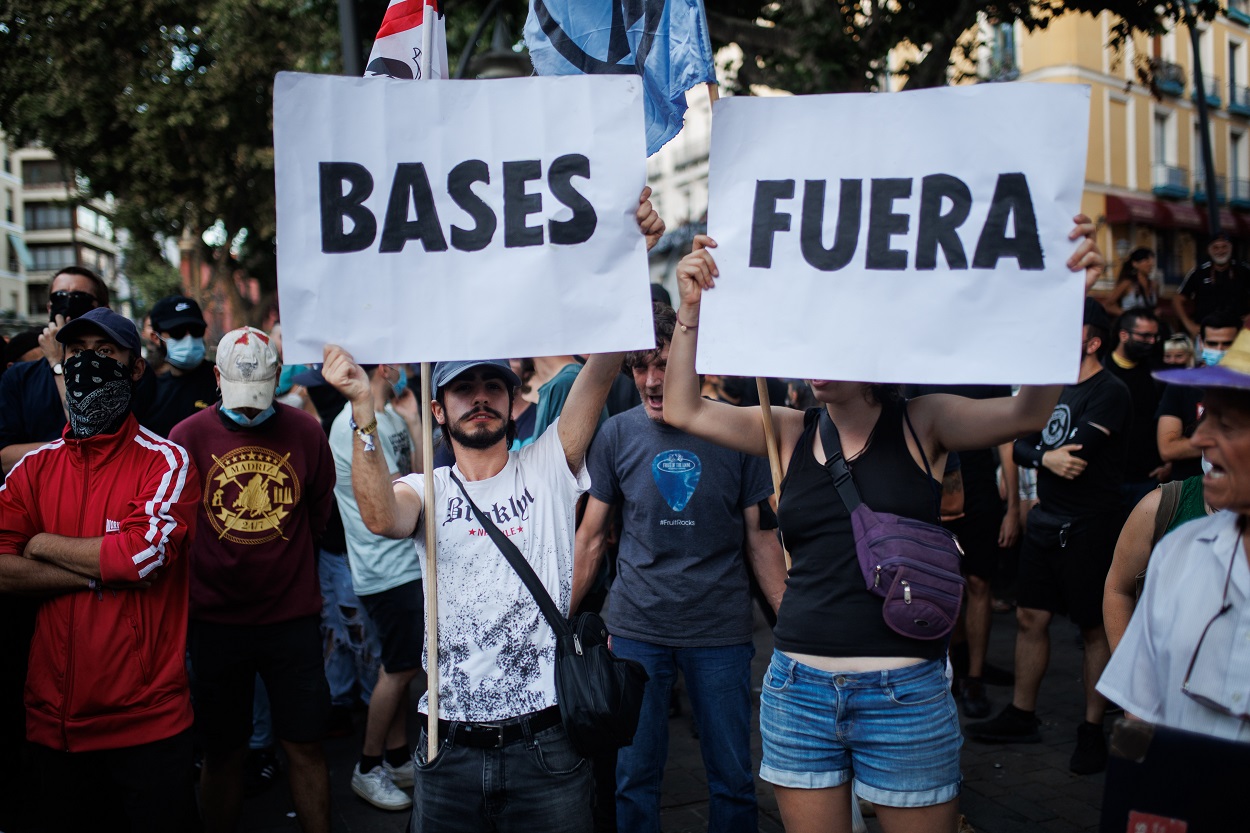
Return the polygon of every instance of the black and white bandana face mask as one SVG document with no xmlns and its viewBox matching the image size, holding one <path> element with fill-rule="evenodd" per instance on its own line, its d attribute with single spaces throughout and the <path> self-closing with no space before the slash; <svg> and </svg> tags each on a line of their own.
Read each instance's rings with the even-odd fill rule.
<svg viewBox="0 0 1250 833">
<path fill-rule="evenodd" d="M 86 351 L 67 359 L 63 364 L 66 392 L 66 402 L 70 425 L 75 437 L 80 439 L 115 431 L 130 411 L 132 395 L 130 371 L 125 365 L 111 358 L 103 357 L 91 351 Z"/>
</svg>

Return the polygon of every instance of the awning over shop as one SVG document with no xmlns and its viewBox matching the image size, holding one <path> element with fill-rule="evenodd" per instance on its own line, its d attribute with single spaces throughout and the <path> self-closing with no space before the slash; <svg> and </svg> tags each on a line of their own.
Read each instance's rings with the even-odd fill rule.
<svg viewBox="0 0 1250 833">
<path fill-rule="evenodd" d="M 1233 237 L 1250 237 L 1250 217 L 1240 212 L 1236 212 L 1225 206 L 1220 208 L 1219 217 L 1221 230 Z M 1202 230 L 1205 231 L 1208 227 L 1208 217 L 1206 209 L 1201 209 L 1202 223 Z"/>
<path fill-rule="evenodd" d="M 1167 221 L 1166 210 L 1159 201 L 1107 195 L 1105 199 L 1105 215 L 1108 222 L 1115 223 L 1138 223 L 1148 225 L 1164 225 Z"/>
<path fill-rule="evenodd" d="M 1194 230 L 1202 230 L 1206 228 L 1206 220 L 1203 214 L 1194 205 L 1184 202 L 1177 202 L 1173 203 L 1158 203 L 1168 219 L 1162 225 L 1174 228 Z"/>
<path fill-rule="evenodd" d="M 19 260 L 28 271 L 34 269 L 34 261 L 23 239 L 10 231 L 7 235 L 10 245 L 16 252 Z"/>
</svg>

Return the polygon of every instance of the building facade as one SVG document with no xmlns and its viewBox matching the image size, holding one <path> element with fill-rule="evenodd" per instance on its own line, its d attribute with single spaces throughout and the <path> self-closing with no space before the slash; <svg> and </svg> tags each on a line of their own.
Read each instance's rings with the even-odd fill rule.
<svg viewBox="0 0 1250 833">
<path fill-rule="evenodd" d="M 10 147 L 7 137 L 0 130 L 0 213 L 0 252 L 0 318 L 15 318 L 27 311 L 26 273 L 31 264 L 29 254 L 25 244 L 22 212 L 20 170 L 15 160 L 14 149 Z"/>
<path fill-rule="evenodd" d="M 114 210 L 112 197 L 98 198 L 81 196 L 75 172 L 43 148 L 23 147 L 11 151 L 13 169 L 20 181 L 19 195 L 20 213 L 18 221 L 23 229 L 24 245 L 29 255 L 25 270 L 25 313 L 37 317 L 45 316 L 51 278 L 58 270 L 73 265 L 85 266 L 100 274 L 112 289 L 116 290 L 118 249 L 112 224 Z"/>
<path fill-rule="evenodd" d="M 975 75 L 983 81 L 1013 80 L 1087 84 L 1092 88 L 1086 180 L 1081 209 L 1100 224 L 1099 243 L 1109 258 L 1109 280 L 1136 246 L 1155 250 L 1166 293 L 1176 288 L 1188 270 L 1204 259 L 1208 232 L 1207 212 L 1214 204 L 1222 230 L 1232 236 L 1239 257 L 1250 255 L 1250 0 L 1233 0 L 1216 20 L 1199 26 L 1198 62 L 1209 116 L 1215 184 L 1214 200 L 1206 192 L 1197 103 L 1198 83 L 1190 32 L 1184 26 L 1155 37 L 1138 36 L 1119 56 L 1107 47 L 1116 18 L 1109 14 L 1064 16 L 1043 30 L 1028 33 L 1022 26 L 982 24 L 982 52 Z M 1153 90 L 1137 76 L 1139 63 L 1147 61 L 1153 72 Z"/>
</svg>

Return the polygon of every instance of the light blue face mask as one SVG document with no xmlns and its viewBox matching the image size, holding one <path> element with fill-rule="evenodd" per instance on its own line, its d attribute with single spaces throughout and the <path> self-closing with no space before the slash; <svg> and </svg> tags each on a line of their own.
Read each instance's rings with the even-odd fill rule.
<svg viewBox="0 0 1250 833">
<path fill-rule="evenodd" d="M 399 398 L 408 387 L 408 379 L 407 374 L 402 367 L 397 367 L 398 373 L 398 380 L 391 385 L 393 392 L 395 398 Z"/>
<path fill-rule="evenodd" d="M 195 368 L 203 361 L 206 351 L 204 339 L 189 334 L 179 339 L 169 339 L 165 341 L 166 360 L 173 366 L 181 370 L 186 370 Z"/>
<path fill-rule="evenodd" d="M 225 415 L 241 427 L 249 428 L 258 426 L 276 413 L 275 406 L 271 405 L 252 419 L 237 411 L 223 407 L 220 409 Z"/>
<path fill-rule="evenodd" d="M 1206 366 L 1216 366 L 1223 357 L 1226 351 L 1204 347 L 1201 353 L 1201 359 Z"/>
</svg>

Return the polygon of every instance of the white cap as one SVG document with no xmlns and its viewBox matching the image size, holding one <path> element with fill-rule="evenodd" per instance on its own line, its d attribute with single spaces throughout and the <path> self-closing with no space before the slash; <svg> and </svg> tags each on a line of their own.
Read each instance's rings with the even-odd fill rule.
<svg viewBox="0 0 1250 833">
<path fill-rule="evenodd" d="M 264 410 L 273 403 L 280 366 L 279 358 L 269 336 L 262 331 L 251 327 L 243 327 L 227 333 L 219 343 L 216 356 L 216 365 L 220 372 L 220 386 L 223 406 L 228 409 L 253 408 Z"/>
</svg>

